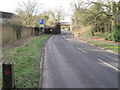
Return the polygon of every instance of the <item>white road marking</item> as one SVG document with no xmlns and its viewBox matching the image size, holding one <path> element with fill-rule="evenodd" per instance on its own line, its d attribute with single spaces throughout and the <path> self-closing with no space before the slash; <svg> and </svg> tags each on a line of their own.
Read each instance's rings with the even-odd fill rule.
<svg viewBox="0 0 120 90">
<path fill-rule="evenodd" d="M 68 43 L 71 45 L 74 45 L 68 40 L 70 39 L 66 39 L 65 36 L 62 36 L 64 40 L 65 39 L 67 42 Z"/>
<path fill-rule="evenodd" d="M 87 42 L 80 40 L 78 40 L 84 43 L 88 43 Z"/>
<path fill-rule="evenodd" d="M 119 54 L 115 52 L 110 50 L 105 50 L 114 54 L 118 54 L 117 55 Z"/>
<path fill-rule="evenodd" d="M 100 48 L 103 50 L 104 50 L 104 48 Z"/>
<path fill-rule="evenodd" d="M 84 52 L 84 53 L 88 53 L 86 51 L 78 47 L 76 48 Z"/>
<path fill-rule="evenodd" d="M 99 61 L 112 68 L 117 71 L 120 71 L 120 70 L 113 66 L 107 63 L 100 59 L 98 59 Z"/>
<path fill-rule="evenodd" d="M 68 44 L 73 45 L 71 42 L 67 41 L 67 43 L 70 43 Z"/>
</svg>

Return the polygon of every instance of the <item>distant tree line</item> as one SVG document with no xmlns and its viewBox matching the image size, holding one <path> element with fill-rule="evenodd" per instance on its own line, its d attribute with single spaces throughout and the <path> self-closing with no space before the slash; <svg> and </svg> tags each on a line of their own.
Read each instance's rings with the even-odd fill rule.
<svg viewBox="0 0 120 90">
<path fill-rule="evenodd" d="M 23 1 L 22 3 L 18 3 L 18 8 L 16 10 L 16 15 L 17 15 L 15 19 L 17 20 L 15 21 L 22 23 L 22 25 L 30 27 L 39 27 L 39 21 L 40 19 L 44 19 L 45 21 L 45 25 L 48 26 L 52 26 L 57 22 L 58 22 L 62 19 L 65 14 L 63 10 L 62 11 L 62 7 L 57 7 L 56 9 L 52 10 L 43 10 L 45 9 L 41 6 L 43 5 L 41 4 L 36 1 L 30 0 L 26 0 L 28 1 Z"/>
<path fill-rule="evenodd" d="M 30 0 L 26 0 L 28 1 L 24 1 L 20 3 L 18 3 L 18 8 L 16 10 L 16 18 L 15 16 L 14 21 L 19 23 L 23 26 L 32 27 L 35 29 L 37 30 L 35 31 L 41 31 L 41 33 L 44 32 L 46 30 L 51 31 L 52 29 L 50 28 L 61 28 L 56 26 L 58 25 L 60 20 L 63 19 L 64 15 L 65 17 L 65 13 L 61 6 L 60 6 L 55 9 L 51 10 L 52 9 L 46 10 L 44 10 L 43 6 L 42 8 L 42 4 L 40 4 L 36 1 Z M 39 21 L 40 19 L 44 19 L 44 31 L 40 27 Z"/>
</svg>

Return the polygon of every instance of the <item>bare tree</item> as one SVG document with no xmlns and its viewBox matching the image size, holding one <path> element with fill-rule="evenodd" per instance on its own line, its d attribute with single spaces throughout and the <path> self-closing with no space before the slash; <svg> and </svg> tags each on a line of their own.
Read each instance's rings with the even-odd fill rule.
<svg viewBox="0 0 120 90">
<path fill-rule="evenodd" d="M 45 25 L 49 27 L 50 26 L 54 26 L 56 22 L 55 14 L 53 10 L 46 10 L 48 11 L 44 11 L 40 16 L 42 16 L 43 17 L 45 21 Z"/>
<path fill-rule="evenodd" d="M 63 19 L 64 19 L 65 16 L 67 16 L 67 14 L 65 10 L 60 6 L 56 8 L 54 12 L 55 12 L 55 16 L 57 21 L 59 21 Z"/>
<path fill-rule="evenodd" d="M 17 8 L 16 12 L 18 19 L 18 21 L 23 22 L 21 23 L 25 26 L 29 26 L 30 28 L 33 24 L 34 18 L 35 20 L 34 16 L 37 14 L 39 5 L 37 5 L 39 4 L 35 1 L 28 0 L 26 3 L 25 1 L 21 3 L 18 3 L 19 7 Z"/>
</svg>

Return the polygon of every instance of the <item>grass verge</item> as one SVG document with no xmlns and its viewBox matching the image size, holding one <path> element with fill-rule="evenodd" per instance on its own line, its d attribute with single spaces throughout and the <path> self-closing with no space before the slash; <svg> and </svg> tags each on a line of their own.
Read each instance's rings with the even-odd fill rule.
<svg viewBox="0 0 120 90">
<path fill-rule="evenodd" d="M 94 41 L 88 41 L 88 43 L 94 44 L 94 45 L 102 47 L 115 52 L 118 53 L 119 49 L 120 51 L 120 46 L 108 44 L 109 43 L 105 43 Z"/>
<path fill-rule="evenodd" d="M 24 46 L 13 48 L 4 51 L 4 60 L 9 61 L 14 63 L 14 75 L 15 83 L 16 87 L 23 88 L 37 88 L 39 87 L 40 71 L 40 59 L 42 52 L 43 49 L 45 45 L 46 40 L 51 36 L 49 35 L 44 35 L 39 37 L 35 39 L 34 39 L 28 44 Z"/>
<path fill-rule="evenodd" d="M 98 46 L 102 47 L 115 52 L 118 53 L 120 53 L 119 50 L 120 50 L 120 46 L 114 45 L 107 43 L 96 41 L 92 40 L 93 38 L 97 38 L 95 39 L 99 38 L 97 39 L 104 37 L 105 37 L 105 35 L 100 33 L 95 33 L 95 36 L 92 36 L 90 30 L 88 30 L 86 31 L 81 33 L 80 37 L 78 38 L 82 39 L 82 40 L 95 45 Z"/>
</svg>

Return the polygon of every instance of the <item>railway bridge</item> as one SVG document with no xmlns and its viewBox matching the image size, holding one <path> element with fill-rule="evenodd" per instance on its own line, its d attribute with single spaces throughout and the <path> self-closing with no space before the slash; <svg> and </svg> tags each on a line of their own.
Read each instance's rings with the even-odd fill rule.
<svg viewBox="0 0 120 90">
<path fill-rule="evenodd" d="M 70 30 L 70 22 L 60 22 L 61 31 L 62 30 Z"/>
</svg>

